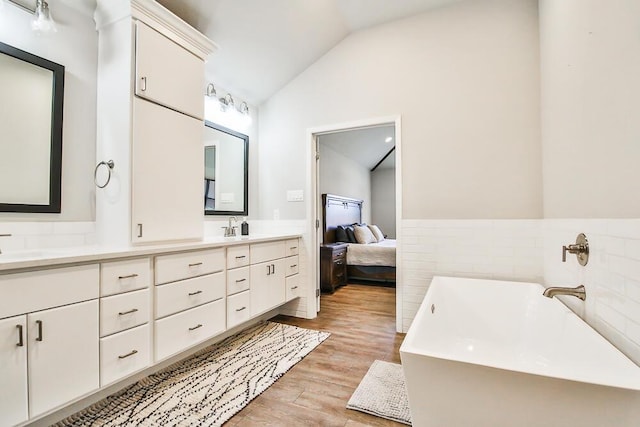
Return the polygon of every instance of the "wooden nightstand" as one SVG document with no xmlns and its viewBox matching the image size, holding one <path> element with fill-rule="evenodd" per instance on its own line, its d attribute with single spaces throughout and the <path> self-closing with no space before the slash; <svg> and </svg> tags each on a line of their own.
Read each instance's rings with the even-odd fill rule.
<svg viewBox="0 0 640 427">
<path fill-rule="evenodd" d="M 346 269 L 347 261 L 346 257 L 348 245 L 343 243 L 338 243 L 334 244 L 329 244 L 321 246 L 320 251 L 320 278 L 321 288 L 323 292 L 328 292 L 333 293 L 338 286 L 346 285 L 347 281 L 347 274 Z"/>
</svg>

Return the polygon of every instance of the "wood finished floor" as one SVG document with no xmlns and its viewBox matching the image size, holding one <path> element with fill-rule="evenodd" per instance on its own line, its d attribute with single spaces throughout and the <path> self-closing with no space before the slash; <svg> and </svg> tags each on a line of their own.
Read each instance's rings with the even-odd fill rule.
<svg viewBox="0 0 640 427">
<path fill-rule="evenodd" d="M 346 409 L 346 404 L 370 366 L 376 359 L 400 363 L 399 348 L 405 334 L 395 333 L 395 289 L 363 285 L 350 285 L 337 289 L 334 294 L 321 296 L 321 310 L 316 319 L 309 320 L 283 316 L 275 317 L 273 321 L 330 332 L 331 336 L 269 388 L 227 422 L 224 426 L 345 426 L 349 427 L 368 426 L 403 426 L 398 423 L 355 411 Z"/>
</svg>

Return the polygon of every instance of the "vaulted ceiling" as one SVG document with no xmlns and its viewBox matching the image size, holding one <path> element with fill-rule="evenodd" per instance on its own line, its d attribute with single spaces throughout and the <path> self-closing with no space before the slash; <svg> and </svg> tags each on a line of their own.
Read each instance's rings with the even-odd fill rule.
<svg viewBox="0 0 640 427">
<path fill-rule="evenodd" d="M 220 48 L 210 59 L 207 65 L 207 79 L 252 104 L 259 105 L 280 89 L 351 33 L 365 28 L 423 12 L 427 10 L 461 0 L 159 0 L 157 1 L 216 42 Z"/>
</svg>

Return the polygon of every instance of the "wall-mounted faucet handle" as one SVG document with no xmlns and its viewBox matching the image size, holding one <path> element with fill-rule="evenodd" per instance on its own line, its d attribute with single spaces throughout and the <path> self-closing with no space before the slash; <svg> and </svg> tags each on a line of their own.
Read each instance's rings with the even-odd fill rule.
<svg viewBox="0 0 640 427">
<path fill-rule="evenodd" d="M 580 265 L 584 266 L 587 264 L 589 256 L 589 246 L 588 241 L 584 233 L 581 233 L 577 236 L 575 244 L 563 245 L 562 250 L 562 262 L 566 262 L 566 256 L 567 252 L 571 253 L 576 255 Z"/>
</svg>

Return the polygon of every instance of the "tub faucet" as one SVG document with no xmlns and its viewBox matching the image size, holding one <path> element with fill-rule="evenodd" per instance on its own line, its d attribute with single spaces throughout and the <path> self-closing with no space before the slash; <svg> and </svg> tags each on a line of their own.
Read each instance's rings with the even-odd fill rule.
<svg viewBox="0 0 640 427">
<path fill-rule="evenodd" d="M 224 233 L 224 237 L 232 237 L 236 236 L 236 229 L 238 228 L 237 225 L 232 225 L 232 221 L 237 224 L 237 218 L 234 216 L 230 216 L 229 219 L 228 227 L 221 227 L 225 230 Z"/>
<path fill-rule="evenodd" d="M 576 297 L 584 301 L 586 299 L 586 295 L 585 286 L 581 285 L 575 288 L 557 287 L 551 287 L 544 289 L 543 296 L 551 298 L 557 295 L 568 295 Z"/>
<path fill-rule="evenodd" d="M 0 237 L 10 237 L 13 235 L 11 234 L 0 234 Z M 1 248 L 0 250 L 0 254 L 2 254 Z"/>
</svg>

